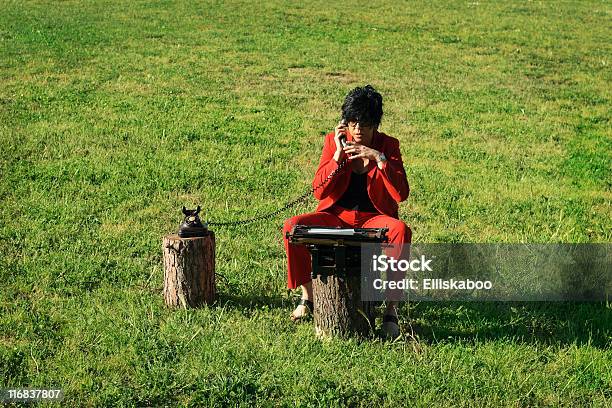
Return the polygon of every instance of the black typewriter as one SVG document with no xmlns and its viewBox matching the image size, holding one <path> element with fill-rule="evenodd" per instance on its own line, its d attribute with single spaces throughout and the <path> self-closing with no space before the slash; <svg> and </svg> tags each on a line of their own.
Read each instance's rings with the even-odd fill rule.
<svg viewBox="0 0 612 408">
<path fill-rule="evenodd" d="M 361 244 L 365 243 L 382 244 L 388 242 L 387 233 L 389 228 L 348 228 L 336 227 L 295 225 L 286 236 L 290 243 L 306 245 L 310 252 L 312 261 L 312 278 L 323 277 L 331 275 L 358 275 L 361 268 Z"/>
</svg>

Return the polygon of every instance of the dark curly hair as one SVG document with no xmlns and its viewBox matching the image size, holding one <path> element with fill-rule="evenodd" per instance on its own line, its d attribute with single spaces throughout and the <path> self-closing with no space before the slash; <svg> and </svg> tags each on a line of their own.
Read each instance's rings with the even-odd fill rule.
<svg viewBox="0 0 612 408">
<path fill-rule="evenodd" d="M 362 122 L 367 125 L 379 126 L 383 113 L 382 104 L 382 96 L 369 84 L 364 87 L 356 87 L 348 93 L 342 106 L 342 118 L 347 121 L 355 121 Z"/>
</svg>

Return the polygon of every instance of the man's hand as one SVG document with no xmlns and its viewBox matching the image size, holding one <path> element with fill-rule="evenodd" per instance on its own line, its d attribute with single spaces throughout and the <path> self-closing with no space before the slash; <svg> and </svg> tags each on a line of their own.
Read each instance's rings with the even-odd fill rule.
<svg viewBox="0 0 612 408">
<path fill-rule="evenodd" d="M 352 142 L 348 142 L 348 144 L 343 150 L 349 157 L 351 159 L 361 158 L 365 158 L 373 160 L 377 162 L 381 159 L 380 158 L 381 152 L 369 147 L 356 143 Z"/>
</svg>

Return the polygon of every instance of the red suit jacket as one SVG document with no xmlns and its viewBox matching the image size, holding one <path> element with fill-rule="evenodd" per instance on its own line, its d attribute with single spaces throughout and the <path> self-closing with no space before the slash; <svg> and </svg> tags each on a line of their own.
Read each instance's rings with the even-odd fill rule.
<svg viewBox="0 0 612 408">
<path fill-rule="evenodd" d="M 407 199 L 409 195 L 409 186 L 401 157 L 398 140 L 375 130 L 371 147 L 381 152 L 386 156 L 387 160 L 380 169 L 374 160 L 369 160 L 367 176 L 367 186 L 368 194 L 375 208 L 382 213 L 398 219 L 398 203 Z M 319 201 L 316 211 L 322 211 L 332 206 L 341 197 L 348 187 L 352 171 L 348 162 L 346 166 L 322 187 L 313 193 Z M 338 168 L 338 164 L 333 158 L 336 148 L 334 137 L 334 131 L 326 135 L 320 162 L 313 181 L 313 187 L 317 186 L 326 179 L 329 174 Z M 348 134 L 347 140 L 352 141 L 352 136 Z"/>
</svg>

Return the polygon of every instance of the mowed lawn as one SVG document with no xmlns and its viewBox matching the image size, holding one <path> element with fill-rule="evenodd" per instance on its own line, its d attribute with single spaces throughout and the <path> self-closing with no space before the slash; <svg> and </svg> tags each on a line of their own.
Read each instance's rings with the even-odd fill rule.
<svg viewBox="0 0 612 408">
<path fill-rule="evenodd" d="M 281 230 L 283 219 L 316 208 L 313 199 L 270 221 L 239 228 L 216 228 L 219 301 L 199 310 L 167 310 L 162 301 L 161 236 L 176 230 L 181 220 L 180 207 L 202 205 L 205 220 L 241 219 L 274 210 L 307 190 L 319 160 L 324 135 L 336 125 L 343 96 L 354 86 L 371 83 L 383 94 L 385 113 L 380 130 L 399 138 L 412 196 L 400 206 L 400 216 L 413 228 L 414 242 L 610 242 L 612 237 L 611 81 L 612 5 L 604 1 L 548 2 L 346 2 L 329 6 L 328 2 L 163 2 L 3 1 L 0 7 L 0 387 L 62 387 L 67 406 L 223 406 L 236 404 L 274 406 L 612 406 L 612 307 L 601 303 L 415 303 L 401 307 L 401 325 L 419 327 L 418 342 L 406 337 L 395 342 L 343 340 L 321 342 L 314 338 L 312 322 L 293 326 L 287 319 L 298 294 L 288 293 Z"/>
</svg>

